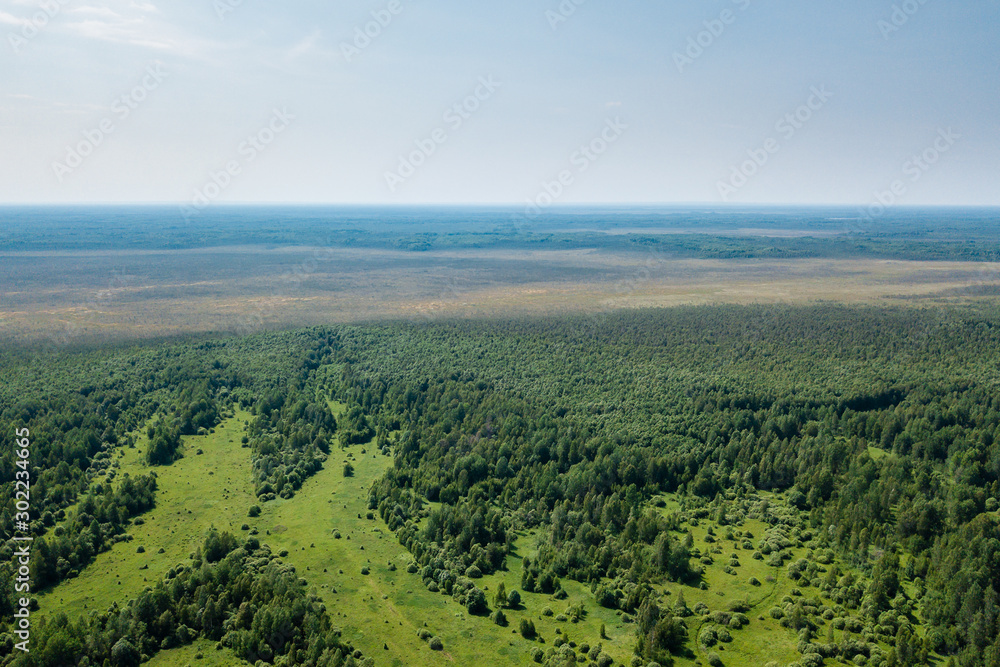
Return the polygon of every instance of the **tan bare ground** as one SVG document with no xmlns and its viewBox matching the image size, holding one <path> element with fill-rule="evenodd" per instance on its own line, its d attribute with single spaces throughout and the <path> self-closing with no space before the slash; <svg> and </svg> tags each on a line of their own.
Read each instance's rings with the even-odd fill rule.
<svg viewBox="0 0 1000 667">
<path fill-rule="evenodd" d="M 0 340 L 11 342 L 49 341 L 58 344 L 216 332 L 248 332 L 262 329 L 379 319 L 433 320 L 441 318 L 589 312 L 621 308 L 661 307 L 691 304 L 810 303 L 825 301 L 854 304 L 924 305 L 967 302 L 983 292 L 996 294 L 1000 283 L 1000 264 L 828 259 L 793 260 L 714 260 L 674 259 L 653 253 L 615 253 L 586 250 L 520 252 L 467 250 L 423 252 L 339 249 L 245 247 L 133 253 L 6 253 L 0 259 L 14 282 L 0 286 Z"/>
</svg>

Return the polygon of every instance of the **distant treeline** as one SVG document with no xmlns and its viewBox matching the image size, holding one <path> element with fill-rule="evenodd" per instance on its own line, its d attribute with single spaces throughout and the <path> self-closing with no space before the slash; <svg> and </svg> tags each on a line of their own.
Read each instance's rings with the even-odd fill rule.
<svg viewBox="0 0 1000 667">
<path fill-rule="evenodd" d="M 223 207 L 208 212 L 193 224 L 183 224 L 177 208 L 64 207 L 60 208 L 0 207 L 0 251 L 174 249 L 253 245 L 383 249 L 410 251 L 469 249 L 599 249 L 611 251 L 655 251 L 672 257 L 718 259 L 749 258 L 874 258 L 910 260 L 1000 261 L 1000 209 L 889 209 L 875 215 L 860 209 L 787 208 L 734 210 L 630 208 L 606 209 L 556 207 L 535 212 L 512 208 L 407 208 L 367 209 Z"/>
</svg>

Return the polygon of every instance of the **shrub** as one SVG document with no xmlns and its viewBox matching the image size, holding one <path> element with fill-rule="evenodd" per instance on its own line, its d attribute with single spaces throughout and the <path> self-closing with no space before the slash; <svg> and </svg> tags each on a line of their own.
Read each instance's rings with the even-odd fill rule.
<svg viewBox="0 0 1000 667">
<path fill-rule="evenodd" d="M 526 639 L 534 639 L 537 635 L 536 629 L 534 623 L 529 619 L 521 619 L 519 627 L 519 634 Z"/>
<path fill-rule="evenodd" d="M 443 641 L 438 637 L 436 636 L 430 639 L 429 645 L 430 649 L 435 651 L 439 651 L 443 650 Z"/>
<path fill-rule="evenodd" d="M 141 663 L 141 655 L 136 647 L 127 639 L 123 637 L 113 646 L 111 653 L 111 660 L 113 667 L 138 667 Z"/>
<path fill-rule="evenodd" d="M 261 508 L 257 505 L 254 505 L 249 508 L 248 516 L 252 518 L 260 516 L 261 512 Z"/>
<path fill-rule="evenodd" d="M 475 615 L 485 613 L 488 609 L 485 593 L 480 589 L 473 587 L 468 592 L 466 596 L 466 606 L 469 613 Z"/>
<path fill-rule="evenodd" d="M 713 667 L 723 667 L 724 664 L 721 658 L 715 653 L 710 653 L 707 659 L 709 664 Z"/>
</svg>

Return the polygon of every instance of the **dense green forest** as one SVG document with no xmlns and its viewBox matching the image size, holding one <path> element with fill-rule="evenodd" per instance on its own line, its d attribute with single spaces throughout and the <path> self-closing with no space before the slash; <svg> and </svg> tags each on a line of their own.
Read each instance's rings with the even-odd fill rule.
<svg viewBox="0 0 1000 667">
<path fill-rule="evenodd" d="M 236 409 L 250 412 L 242 445 L 252 464 L 255 509 L 290 499 L 343 447 L 357 443 L 393 457 L 391 467 L 368 491 L 368 503 L 413 557 L 409 573 L 427 589 L 453 598 L 482 622 L 503 625 L 524 594 L 563 600 L 569 581 L 588 585 L 594 606 L 617 611 L 633 631 L 630 665 L 668 664 L 706 654 L 710 664 L 725 664 L 728 631 L 759 623 L 747 601 L 713 609 L 665 592 L 709 589 L 707 569 L 720 559 L 734 575 L 748 561 L 758 561 L 795 582 L 796 593 L 768 613 L 796 643 L 800 666 L 842 662 L 890 666 L 923 664 L 1000 665 L 1000 376 L 1000 311 L 990 308 L 918 309 L 819 307 L 710 307 L 626 312 L 564 318 L 338 326 L 254 336 L 56 354 L 5 352 L 0 390 L 0 429 L 31 428 L 33 584 L 40 589 L 72 577 L 118 540 L 156 501 L 156 471 L 183 455 L 182 438 L 212 429 Z M 339 665 L 372 661 L 341 641 L 323 608 L 271 551 L 265 534 L 240 537 L 212 531 L 187 563 L 164 573 L 128 606 L 78 619 L 54 617 L 33 635 L 35 653 L 15 657 L 12 634 L 0 634 L 0 653 L 17 665 L 127 665 L 198 636 L 212 639 L 253 663 Z M 10 446 L 0 453 L 0 575 L 13 578 L 14 459 Z M 525 663 L 612 665 L 597 645 L 604 629 L 578 655 L 562 637 L 525 651 Z M 523 558 L 520 591 L 480 589 L 480 578 L 505 570 L 527 533 L 537 536 L 537 549 Z M 142 434 L 150 471 L 142 479 L 116 475 L 121 449 L 136 447 Z M 0 592 L 0 619 L 11 619 L 15 593 Z M 510 632 L 534 642 L 534 624 L 524 620 Z M 584 618 L 586 609 L 570 606 L 562 616 Z M 756 665 L 772 660 L 763 644 Z M 347 407 L 334 416 L 329 400 Z M 751 533 L 750 520 L 767 527 Z"/>
</svg>

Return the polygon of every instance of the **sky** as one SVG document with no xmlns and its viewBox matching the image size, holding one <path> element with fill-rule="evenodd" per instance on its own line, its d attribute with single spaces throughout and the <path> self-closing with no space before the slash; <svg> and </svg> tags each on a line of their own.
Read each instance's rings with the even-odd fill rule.
<svg viewBox="0 0 1000 667">
<path fill-rule="evenodd" d="M 940 205 L 1000 205 L 1000 0 L 708 0 L 502 0 L 372 0 L 341 2 L 240 0 L 0 0 L 0 203 L 167 202 L 200 208 L 215 203 L 268 202 L 401 204 L 420 203 L 733 203 Z"/>
</svg>

